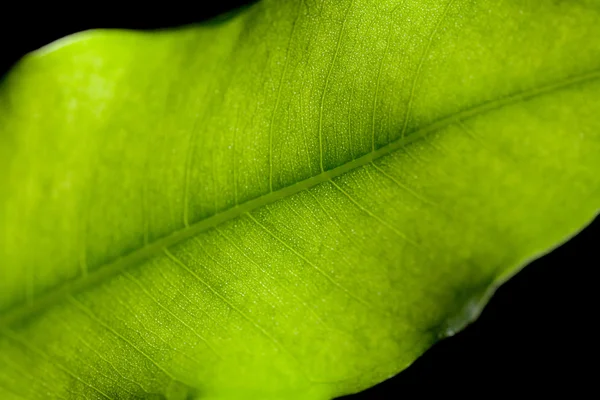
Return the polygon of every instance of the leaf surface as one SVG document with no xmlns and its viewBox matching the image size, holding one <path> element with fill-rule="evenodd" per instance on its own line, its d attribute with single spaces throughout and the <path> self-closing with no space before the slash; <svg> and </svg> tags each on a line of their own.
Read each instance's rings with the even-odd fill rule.
<svg viewBox="0 0 600 400">
<path fill-rule="evenodd" d="M 0 398 L 85 398 L 194 398 L 325 399 L 362 390 L 402 370 L 439 338 L 450 335 L 475 318 L 495 288 L 531 260 L 575 234 L 599 212 L 600 198 L 600 6 L 599 0 L 549 1 L 388 0 L 308 1 L 265 0 L 222 21 L 161 32 L 92 31 L 65 38 L 26 57 L 0 84 L 0 351 Z"/>
</svg>

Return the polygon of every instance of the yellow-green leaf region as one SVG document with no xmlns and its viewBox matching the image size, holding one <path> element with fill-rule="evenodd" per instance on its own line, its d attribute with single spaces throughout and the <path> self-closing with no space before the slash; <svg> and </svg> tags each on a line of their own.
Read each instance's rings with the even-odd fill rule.
<svg viewBox="0 0 600 400">
<path fill-rule="evenodd" d="M 328 399 L 365 389 L 401 371 L 436 341 L 461 329 L 477 315 L 495 288 L 529 261 L 570 238 L 594 218 L 600 207 L 600 0 L 264 0 L 229 16 L 203 24 L 158 32 L 90 31 L 65 38 L 25 57 L 0 83 L 0 399 Z"/>
</svg>

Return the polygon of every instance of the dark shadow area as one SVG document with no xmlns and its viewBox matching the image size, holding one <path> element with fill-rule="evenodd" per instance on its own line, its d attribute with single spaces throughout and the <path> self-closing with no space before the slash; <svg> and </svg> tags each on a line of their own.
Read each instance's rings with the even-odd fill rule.
<svg viewBox="0 0 600 400">
<path fill-rule="evenodd" d="M 437 344 L 405 371 L 395 377 L 359 394 L 343 397 L 344 400 L 430 398 L 437 396 L 447 396 L 486 398 L 500 390 L 515 394 L 534 391 L 538 394 L 550 394 L 558 390 L 572 394 L 574 389 L 594 391 L 593 380 L 589 380 L 594 363 L 592 348 L 595 347 L 596 285 L 592 272 L 600 266 L 600 257 L 596 251 L 600 236 L 600 217 L 595 222 L 566 244 L 528 266 L 510 281 L 500 288 L 478 320 L 462 332 Z M 53 4 L 51 9 L 45 10 L 33 5 L 25 5 L 9 10 L 5 6 L 0 6 L 0 77 L 23 55 L 68 34 L 93 28 L 159 29 L 199 22 L 252 2 L 248 0 L 222 0 L 209 5 L 198 1 L 186 6 L 146 2 L 141 10 L 131 9 L 129 4 L 124 4 L 123 9 L 106 8 L 100 3 L 79 2 L 70 7 Z"/>
<path fill-rule="evenodd" d="M 429 399 L 441 396 L 458 396 L 462 398 L 486 398 L 500 391 L 516 395 L 531 392 L 539 394 L 595 392 L 590 367 L 595 362 L 596 325 L 597 283 L 593 277 L 600 264 L 597 249 L 600 236 L 600 217 L 571 240 L 549 254 L 535 261 L 498 289 L 479 318 L 462 332 L 435 345 L 411 366 L 393 378 L 361 393 L 340 398 L 346 400 L 375 400 L 417 398 Z"/>
<path fill-rule="evenodd" d="M 170 4 L 166 2 L 123 3 L 122 7 L 109 6 L 102 3 L 75 2 L 68 6 L 59 2 L 52 2 L 45 6 L 42 4 L 10 2 L 10 7 L 0 4 L 0 76 L 4 75 L 17 60 L 27 53 L 65 36 L 80 31 L 97 28 L 156 29 L 175 27 L 204 21 L 253 3 L 257 0 L 220 0 L 212 2 L 195 1 Z"/>
</svg>

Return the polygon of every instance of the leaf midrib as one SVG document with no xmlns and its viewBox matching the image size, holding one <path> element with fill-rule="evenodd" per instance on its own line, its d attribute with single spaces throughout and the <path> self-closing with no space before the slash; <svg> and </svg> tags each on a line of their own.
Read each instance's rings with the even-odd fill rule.
<svg viewBox="0 0 600 400">
<path fill-rule="evenodd" d="M 180 242 L 254 210 L 336 178 L 352 170 L 366 165 L 396 151 L 417 140 L 422 139 L 430 134 L 443 129 L 459 121 L 472 118 L 535 98 L 562 90 L 572 86 L 600 79 L 600 68 L 585 73 L 486 102 L 453 114 L 443 118 L 362 156 L 332 169 L 323 171 L 319 174 L 240 204 L 164 236 L 141 248 L 91 270 L 88 274 L 74 279 L 52 289 L 28 303 L 19 304 L 0 316 L 0 329 L 5 328 L 60 301 L 68 295 L 81 291 L 100 283 L 124 270 L 158 254 L 163 250 Z"/>
</svg>

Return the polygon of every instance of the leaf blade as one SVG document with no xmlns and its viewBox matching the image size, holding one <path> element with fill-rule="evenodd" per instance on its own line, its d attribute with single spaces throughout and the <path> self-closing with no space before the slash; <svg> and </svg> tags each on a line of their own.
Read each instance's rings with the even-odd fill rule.
<svg viewBox="0 0 600 400">
<path fill-rule="evenodd" d="M 489 4 L 430 2 L 402 4 L 396 2 L 382 3 L 398 10 L 389 20 L 417 17 L 416 30 L 401 44 L 407 48 L 425 37 L 425 48 L 416 47 L 403 65 L 413 74 L 404 80 L 401 71 L 384 69 L 383 57 L 368 58 L 366 43 L 387 53 L 391 45 L 387 29 L 371 33 L 347 4 L 323 4 L 321 17 L 312 21 L 323 30 L 288 52 L 292 37 L 271 35 L 272 45 L 287 49 L 271 59 L 258 40 L 271 22 L 267 12 L 278 8 L 284 17 L 275 30 L 293 32 L 299 8 L 265 2 L 222 28 L 191 29 L 159 35 L 106 33 L 40 57 L 43 74 L 74 56 L 74 65 L 88 65 L 83 94 L 104 97 L 113 109 L 100 129 L 84 138 L 110 134 L 110 141 L 88 145 L 99 154 L 85 165 L 102 165 L 95 179 L 93 168 L 81 181 L 96 179 L 95 195 L 81 195 L 82 210 L 98 202 L 102 207 L 90 211 L 88 222 L 75 229 L 95 251 L 72 249 L 73 271 L 100 285 L 83 285 L 71 302 L 59 301 L 72 287 L 57 297 L 57 304 L 23 323 L 3 312 L 3 323 L 14 325 L 64 364 L 79 368 L 68 377 L 44 363 L 32 367 L 32 353 L 3 338 L 2 348 L 39 374 L 49 371 L 75 393 L 84 394 L 93 386 L 118 392 L 107 364 L 91 350 L 98 347 L 127 379 L 151 387 L 147 391 L 164 394 L 177 382 L 172 390 L 222 396 L 255 393 L 265 396 L 293 393 L 315 397 L 353 392 L 400 370 L 440 336 L 460 328 L 478 312 L 493 286 L 534 254 L 544 251 L 591 220 L 598 210 L 598 119 L 592 112 L 598 100 L 598 50 L 596 44 L 581 45 L 581 38 L 598 28 L 561 19 L 573 33 L 562 41 L 580 44 L 583 53 L 538 79 L 539 66 L 510 70 L 516 77 L 497 79 L 493 99 L 486 85 L 475 85 L 453 102 L 432 101 L 457 85 L 427 84 L 433 89 L 428 105 L 419 83 L 436 76 L 443 82 L 453 74 L 431 74 L 441 65 L 454 63 L 454 70 L 476 71 L 460 57 L 478 48 L 467 44 L 457 52 L 459 25 L 442 41 L 437 34 L 445 18 L 481 13 Z M 207 43 L 222 35 L 224 41 L 202 50 L 226 68 L 219 78 L 181 95 L 175 88 L 187 85 L 173 72 L 156 90 L 153 77 L 168 58 L 183 59 L 178 72 L 199 82 L 218 73 L 191 57 L 198 42 Z M 248 79 L 267 88 L 261 101 L 240 108 L 251 91 L 229 78 L 244 53 L 237 39 L 262 56 Z M 301 70 L 307 62 L 323 80 L 312 78 L 313 87 L 303 88 L 308 127 L 302 126 L 291 81 L 285 73 Z M 140 93 L 154 93 L 160 104 L 149 103 L 140 108 L 150 117 L 142 124 L 118 110 L 124 105 L 134 106 Z M 546 6 L 547 15 L 554 17 L 566 7 L 570 18 L 598 8 L 596 2 Z M 90 119 L 98 106 L 85 110 L 58 113 L 58 127 L 81 131 L 82 123 L 65 123 L 63 117 Z M 237 114 L 246 116 L 245 135 L 217 135 Z M 98 48 L 116 58 L 110 77 L 96 71 Z M 158 149 L 172 149 L 172 159 L 157 151 L 152 164 L 143 159 L 153 146 L 143 142 L 143 132 L 169 133 L 148 139 Z M 365 67 L 377 66 L 353 79 L 353 46 L 358 46 Z M 494 25 L 508 32 L 531 28 L 524 17 L 512 16 L 517 29 L 507 23 Z M 356 2 L 366 20 L 379 18 L 373 2 Z M 147 170 L 154 181 L 131 184 L 128 175 Z M 53 327 L 61 320 L 78 322 L 74 335 Z M 491 56 L 491 64 L 473 79 L 488 79 L 500 62 Z M 83 342 L 77 331 L 89 332 L 87 351 L 78 353 L 72 344 Z M 564 58 L 564 53 L 542 47 L 543 61 Z M 115 81 L 125 85 L 131 93 L 114 102 Z M 355 146 L 338 125 L 358 127 Z M 348 91 L 361 101 L 341 114 Z M 157 210 L 169 222 L 156 231 L 156 216 L 143 213 Z M 376 151 L 370 153 L 376 119 L 381 124 Z M 539 41 L 548 31 L 542 22 L 529 37 Z M 303 50 L 316 38 L 325 56 Z M 10 94 L 33 96 L 30 81 Z M 235 179 L 226 167 L 235 157 L 241 167 Z M 58 155 L 28 148 L 29 153 L 56 161 Z M 217 361 L 210 347 L 226 350 L 225 361 Z M 115 254 L 131 254 L 103 268 L 101 259 L 115 259 Z M 507 1 L 494 9 L 510 14 L 515 5 Z M 209 124 L 204 126 L 193 108 L 199 104 Z M 101 158 L 113 146 L 121 160 Z M 126 172 L 104 183 L 101 173 Z M 236 179 L 252 189 L 235 194 Z M 106 217 L 116 216 L 131 218 L 122 226 Z M 108 192 L 109 209 L 95 198 Z M 155 64 L 135 59 L 148 52 Z M 233 138 L 246 139 L 232 152 Z M 128 236 L 129 244 L 107 251 Z M 155 183 L 170 183 L 165 195 Z M 174 257 L 152 255 L 163 248 Z M 8 126 L 21 116 L 13 109 Z M 75 360 L 93 361 L 90 370 Z M 140 389 L 128 384 L 126 391 L 140 394 Z M 452 176 L 449 171 L 461 171 L 463 181 Z M 25 156 L 16 167 L 29 168 Z M 309 135 L 302 145 L 300 127 Z M 124 370 L 125 365 L 136 365 L 138 371 Z M 138 153 L 126 151 L 131 147 L 145 148 Z M 182 111 L 192 117 L 179 122 Z M 64 214 L 58 220 L 72 227 Z M 103 225 L 104 237 L 93 230 Z M 359 42 L 354 31 L 367 35 Z M 474 232 L 461 232 L 462 223 Z M 50 188 L 59 186 L 52 175 Z M 132 213 L 142 203 L 144 212 Z M 310 22 L 310 10 L 302 16 Z"/>
</svg>

